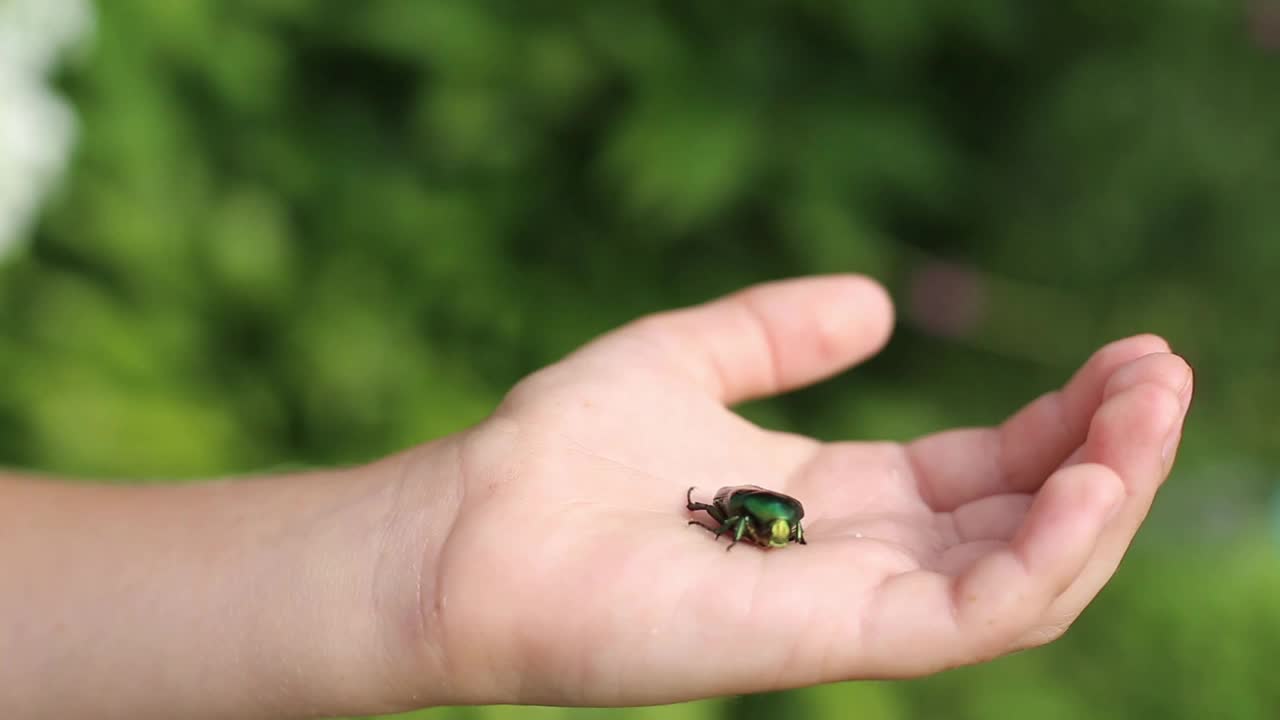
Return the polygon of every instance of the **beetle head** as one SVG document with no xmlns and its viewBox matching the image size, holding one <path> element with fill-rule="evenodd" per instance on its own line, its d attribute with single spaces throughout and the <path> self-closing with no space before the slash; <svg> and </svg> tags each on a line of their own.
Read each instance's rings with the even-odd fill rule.
<svg viewBox="0 0 1280 720">
<path fill-rule="evenodd" d="M 788 544 L 791 537 L 791 527 L 787 520 L 779 518 L 772 521 L 770 525 L 770 534 L 768 540 L 769 547 L 782 547 Z"/>
</svg>

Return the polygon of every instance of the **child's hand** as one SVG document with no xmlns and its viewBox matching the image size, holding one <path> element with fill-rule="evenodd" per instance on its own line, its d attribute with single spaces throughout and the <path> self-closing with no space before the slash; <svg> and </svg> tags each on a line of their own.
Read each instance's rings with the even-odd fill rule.
<svg viewBox="0 0 1280 720">
<path fill-rule="evenodd" d="M 449 702 L 615 705 L 650 704 L 859 678 L 909 677 L 985 660 L 1050 641 L 1064 632 L 1113 573 L 1169 469 L 1191 395 L 1191 370 L 1159 337 L 1137 336 L 1100 349 L 1061 390 L 1041 397 L 997 428 L 952 430 L 902 445 L 877 442 L 825 443 L 754 427 L 725 406 L 809 384 L 874 354 L 889 337 L 893 313 L 885 292 L 865 278 L 828 277 L 763 285 L 700 307 L 645 318 L 608 335 L 519 384 L 489 421 L 423 457 L 456 461 L 461 485 L 430 517 L 420 590 L 423 694 Z M 806 544 L 765 551 L 744 542 L 726 554 L 727 542 L 687 524 L 686 489 L 705 502 L 722 485 L 755 484 L 792 495 L 804 503 Z M 424 469 L 417 493 L 439 495 L 434 473 Z"/>
</svg>

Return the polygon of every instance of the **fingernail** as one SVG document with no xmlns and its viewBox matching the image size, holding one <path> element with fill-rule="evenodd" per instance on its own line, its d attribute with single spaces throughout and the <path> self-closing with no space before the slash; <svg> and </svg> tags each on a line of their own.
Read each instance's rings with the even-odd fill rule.
<svg viewBox="0 0 1280 720">
<path fill-rule="evenodd" d="M 1191 398 L 1191 394 L 1190 390 L 1193 379 L 1193 374 L 1188 372 L 1177 394 L 1179 400 L 1184 414 L 1188 411 Z"/>
<path fill-rule="evenodd" d="M 1193 380 L 1192 372 L 1188 372 L 1176 394 L 1180 403 L 1180 412 L 1171 419 L 1165 442 L 1162 449 L 1162 459 L 1166 472 L 1171 465 L 1181 438 L 1182 430 L 1182 422 L 1189 408 L 1191 396 L 1190 388 Z"/>
<path fill-rule="evenodd" d="M 1169 431 L 1162 449 L 1162 459 L 1166 472 L 1171 465 L 1181 437 L 1181 430 L 1180 417 L 1175 417 L 1172 426 Z"/>
</svg>

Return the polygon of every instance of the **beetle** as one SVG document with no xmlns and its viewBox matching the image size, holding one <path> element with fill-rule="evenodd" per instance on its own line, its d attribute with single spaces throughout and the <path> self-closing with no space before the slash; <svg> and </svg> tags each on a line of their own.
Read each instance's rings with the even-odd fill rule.
<svg viewBox="0 0 1280 720">
<path fill-rule="evenodd" d="M 714 534 L 717 539 L 723 534 L 732 533 L 733 539 L 726 551 L 745 539 L 763 548 L 781 548 L 792 542 L 806 545 L 801 520 L 804 515 L 803 505 L 793 497 L 753 485 L 720 487 L 710 504 L 692 501 L 693 486 L 686 493 L 688 511 L 705 511 L 719 526 L 713 527 L 698 520 L 690 520 L 688 524 L 701 526 Z"/>
</svg>

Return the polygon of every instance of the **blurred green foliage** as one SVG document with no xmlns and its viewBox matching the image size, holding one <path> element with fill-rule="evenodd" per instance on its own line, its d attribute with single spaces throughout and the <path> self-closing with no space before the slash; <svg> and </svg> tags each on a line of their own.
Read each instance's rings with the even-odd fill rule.
<svg viewBox="0 0 1280 720">
<path fill-rule="evenodd" d="M 860 372 L 743 410 L 759 422 L 825 437 L 903 438 L 953 425 L 992 422 L 1059 381 L 1101 342 L 1138 331 L 1160 331 L 1197 366 L 1198 397 L 1179 468 L 1120 576 L 1063 642 L 987 665 L 916 682 L 854 684 L 664 708 L 664 718 L 759 717 L 1137 718 L 1276 717 L 1280 703 L 1269 662 L 1280 652 L 1280 568 L 1261 524 L 1280 449 L 1274 418 L 1280 395 L 1280 350 L 1271 321 L 1280 315 L 1280 59 L 1257 16 L 1267 4 L 1212 1 L 899 3 L 883 0 L 604 3 L 473 0 L 349 3 L 290 0 L 115 0 L 100 5 L 96 37 L 60 78 L 83 123 L 71 177 L 49 205 L 27 249 L 0 267 L 0 461 L 74 475 L 179 479 L 292 465 L 358 462 L 481 420 L 513 382 L 601 331 L 643 312 L 692 303 L 766 278 L 854 270 L 882 278 L 899 298 L 902 325 L 889 349 Z M 524 709 L 519 717 L 652 717 L 648 711 Z M 427 711 L 422 717 L 511 717 L 510 708 Z"/>
</svg>

